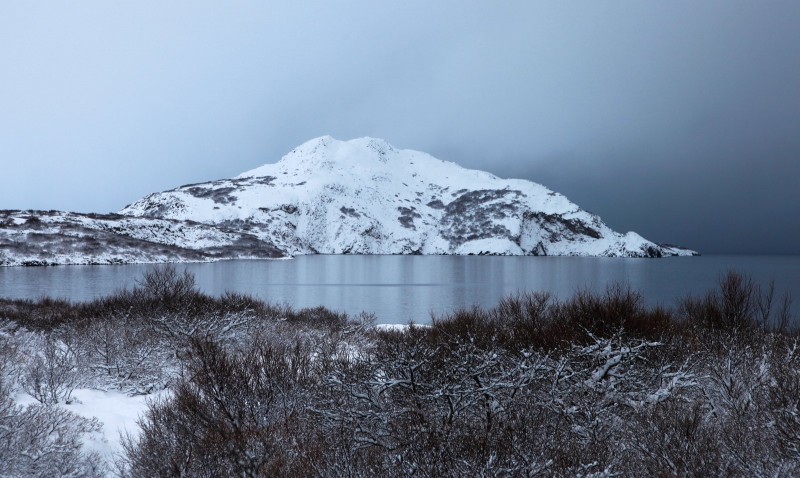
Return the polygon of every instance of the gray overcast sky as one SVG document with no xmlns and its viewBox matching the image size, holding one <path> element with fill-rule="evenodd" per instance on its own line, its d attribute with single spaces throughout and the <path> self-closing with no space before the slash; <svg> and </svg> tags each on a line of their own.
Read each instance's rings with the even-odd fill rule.
<svg viewBox="0 0 800 478">
<path fill-rule="evenodd" d="M 0 208 L 33 208 L 104 212 L 116 210 L 148 193 L 188 183 L 232 176 L 278 158 L 303 141 L 326 133 L 343 140 L 368 135 L 501 176 L 531 179 L 558 190 L 620 231 L 635 230 L 651 240 L 681 244 L 706 252 L 800 253 L 800 1 L 788 1 L 540 2 L 528 1 L 223 1 L 0 1 Z"/>
</svg>

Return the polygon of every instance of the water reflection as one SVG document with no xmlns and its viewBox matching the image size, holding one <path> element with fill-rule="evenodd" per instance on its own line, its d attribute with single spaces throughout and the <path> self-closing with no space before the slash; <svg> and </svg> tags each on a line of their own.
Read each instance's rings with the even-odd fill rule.
<svg viewBox="0 0 800 478">
<path fill-rule="evenodd" d="M 749 274 L 762 283 L 774 280 L 779 291 L 788 290 L 800 299 L 800 256 L 711 256 L 657 260 L 590 258 L 414 256 L 326 256 L 322 255 L 275 261 L 229 261 L 216 263 L 179 265 L 195 274 L 199 286 L 208 293 L 219 294 L 229 290 L 253 295 L 266 300 L 301 307 L 322 305 L 353 314 L 363 311 L 375 312 L 380 322 L 428 321 L 431 313 L 441 314 L 456 308 L 474 305 L 494 306 L 500 298 L 511 293 L 527 291 L 546 291 L 564 299 L 579 290 L 603 291 L 611 283 L 627 285 L 642 292 L 650 304 L 674 305 L 677 299 L 691 293 L 698 294 L 714 286 L 721 274 L 731 269 Z M 39 268 L 0 268 L 0 297 L 35 298 L 45 295 L 81 300 L 99 297 L 121 288 L 132 288 L 138 278 L 153 265 L 128 265 L 124 266 L 70 266 Z"/>
</svg>

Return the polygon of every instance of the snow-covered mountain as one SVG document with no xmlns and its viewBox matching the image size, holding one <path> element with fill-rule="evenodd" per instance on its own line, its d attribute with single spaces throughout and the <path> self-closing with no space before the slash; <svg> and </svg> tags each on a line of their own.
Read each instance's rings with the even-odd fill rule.
<svg viewBox="0 0 800 478">
<path fill-rule="evenodd" d="M 697 254 L 682 248 L 655 244 L 634 233 L 620 234 L 607 227 L 598 216 L 587 212 L 557 193 L 530 181 L 499 178 L 486 172 L 469 170 L 418 151 L 397 149 L 382 140 L 366 138 L 340 142 L 326 135 L 301 145 L 274 164 L 268 164 L 229 179 L 182 186 L 173 190 L 151 194 L 114 214 L 83 214 L 54 211 L 0 211 L 0 265 L 97 264 L 148 262 L 187 262 L 242 258 L 271 258 L 305 254 L 480 254 L 651 257 Z"/>
<path fill-rule="evenodd" d="M 311 254 L 465 254 L 556 255 L 631 257 L 658 257 L 674 255 L 693 255 L 693 251 L 653 243 L 632 232 L 621 234 L 612 230 L 597 216 L 586 212 L 562 195 L 530 181 L 498 178 L 490 173 L 462 168 L 454 163 L 442 161 L 422 152 L 398 149 L 380 139 L 366 138 L 341 141 L 324 135 L 297 147 L 275 164 L 268 164 L 241 174 L 235 178 L 182 186 L 173 190 L 151 194 L 119 211 L 123 216 L 194 223 L 248 235 L 289 255 Z"/>
</svg>

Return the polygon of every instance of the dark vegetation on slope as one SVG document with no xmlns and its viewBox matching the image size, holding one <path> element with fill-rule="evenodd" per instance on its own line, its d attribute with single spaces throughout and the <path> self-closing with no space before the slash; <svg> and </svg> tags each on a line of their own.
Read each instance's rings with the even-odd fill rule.
<svg viewBox="0 0 800 478">
<path fill-rule="evenodd" d="M 73 213 L 54 211 L 29 211 L 0 210 L 0 266 L 12 265 L 43 266 L 67 263 L 112 264 L 138 262 L 195 262 L 245 257 L 262 258 L 284 257 L 284 253 L 272 244 L 261 240 L 249 233 L 247 226 L 240 224 L 231 230 L 223 225 L 215 226 L 189 221 L 165 220 L 152 220 L 115 214 Z M 184 236 L 196 229 L 201 229 L 212 236 L 216 234 L 233 234 L 235 239 L 222 241 L 217 245 L 196 249 L 168 242 L 172 236 Z"/>
<path fill-rule="evenodd" d="M 604 294 L 580 293 L 565 302 L 537 293 L 508 297 L 495 308 L 460 310 L 404 332 L 375 330 L 367 317 L 350 318 L 321 308 L 296 311 L 235 294 L 212 297 L 197 292 L 192 275 L 161 267 L 146 275 L 135 289 L 82 305 L 45 298 L 37 302 L 0 300 L 0 402 L 0 419 L 14 424 L 0 423 L 0 474 L 22 475 L 28 465 L 18 448 L 35 423 L 50 423 L 44 414 L 31 418 L 32 412 L 61 410 L 53 404 L 70 400 L 71 389 L 91 385 L 142 394 L 169 387 L 173 395 L 152 404 L 141 422 L 143 434 L 125 439 L 125 454 L 114 470 L 124 476 L 676 476 L 797 476 L 800 472 L 800 351 L 796 333 L 789 330 L 789 301 L 775 299 L 773 287 L 762 288 L 734 272 L 722 278 L 717 290 L 702 297 L 685 299 L 673 310 L 646 307 L 637 292 L 614 286 Z M 77 470 L 73 476 L 97 476 L 106 471 L 77 447 L 75 437 L 97 425 L 71 416 L 75 428 L 58 436 L 75 441 L 63 459 Z M 42 403 L 25 409 L 15 406 L 9 397 L 16 386 Z M 45 451 L 53 444 L 35 442 Z"/>
</svg>

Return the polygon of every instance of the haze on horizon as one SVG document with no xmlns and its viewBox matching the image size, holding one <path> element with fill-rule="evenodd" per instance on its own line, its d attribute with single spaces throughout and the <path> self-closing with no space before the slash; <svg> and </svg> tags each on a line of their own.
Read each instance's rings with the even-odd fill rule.
<svg viewBox="0 0 800 478">
<path fill-rule="evenodd" d="M 56 209 L 89 212 L 116 211 L 146 194 L 185 184 L 232 176 L 276 160 L 304 141 L 327 133 L 341 140 L 368 135 L 500 176 L 531 179 L 563 194 L 619 231 L 633 230 L 654 241 L 678 244 L 707 253 L 800 253 L 800 1 L 547 2 L 512 1 L 304 2 L 195 1 L 111 3 L 98 0 L 41 3 L 0 0 L 0 162 L 2 166 L 1 209 Z"/>
</svg>

